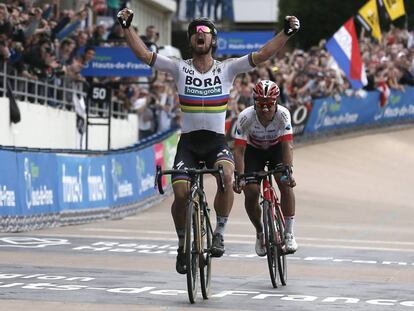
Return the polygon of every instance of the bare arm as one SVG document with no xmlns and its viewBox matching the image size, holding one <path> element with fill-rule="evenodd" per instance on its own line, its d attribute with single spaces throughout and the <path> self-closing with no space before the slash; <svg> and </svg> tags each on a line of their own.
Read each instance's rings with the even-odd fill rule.
<svg viewBox="0 0 414 311">
<path fill-rule="evenodd" d="M 235 170 L 239 173 L 244 173 L 244 155 L 246 147 L 245 145 L 235 145 L 233 151 L 235 163 Z"/>
<path fill-rule="evenodd" d="M 282 160 L 284 165 L 287 165 L 292 166 L 293 164 L 293 142 L 291 141 L 283 141 L 281 142 L 282 150 Z"/>
<path fill-rule="evenodd" d="M 153 52 L 149 51 L 144 43 L 135 31 L 130 27 L 130 28 L 124 30 L 125 37 L 128 44 L 131 49 L 137 57 L 138 58 L 142 61 L 147 64 L 150 64 L 153 57 Z"/>
<path fill-rule="evenodd" d="M 274 37 L 269 41 L 258 51 L 253 54 L 253 61 L 256 65 L 261 63 L 269 59 L 282 49 L 290 37 L 299 30 L 300 26 L 299 20 L 294 16 L 286 16 L 285 18 L 284 31 L 281 31 Z"/>
<path fill-rule="evenodd" d="M 147 64 L 151 63 L 153 56 L 153 52 L 149 51 L 147 47 L 132 27 L 129 26 L 132 21 L 133 15 L 133 11 L 125 8 L 118 13 L 118 19 L 123 29 L 127 43 L 136 56 L 142 61 Z"/>
<path fill-rule="evenodd" d="M 282 32 L 279 32 L 278 34 L 269 41 L 258 51 L 253 53 L 253 60 L 256 65 L 261 63 L 269 59 L 279 51 L 281 50 L 288 40 L 290 38 Z"/>
</svg>

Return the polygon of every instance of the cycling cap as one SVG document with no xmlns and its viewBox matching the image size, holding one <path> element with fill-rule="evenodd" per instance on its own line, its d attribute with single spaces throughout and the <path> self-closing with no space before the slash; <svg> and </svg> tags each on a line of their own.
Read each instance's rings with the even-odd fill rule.
<svg viewBox="0 0 414 311">
<path fill-rule="evenodd" d="M 254 100 L 267 99 L 271 99 L 275 101 L 279 96 L 280 94 L 280 90 L 278 86 L 275 82 L 268 80 L 260 80 L 255 86 L 253 90 L 253 96 Z"/>
</svg>

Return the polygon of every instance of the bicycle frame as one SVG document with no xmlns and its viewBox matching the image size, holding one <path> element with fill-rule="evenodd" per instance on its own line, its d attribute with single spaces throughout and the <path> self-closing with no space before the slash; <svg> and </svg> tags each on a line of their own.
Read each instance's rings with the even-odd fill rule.
<svg viewBox="0 0 414 311">
<path fill-rule="evenodd" d="M 284 228 L 285 226 L 285 221 L 283 212 L 274 188 L 273 189 L 272 176 L 268 174 L 267 178 L 262 179 L 262 195 L 264 200 L 266 200 L 271 203 L 274 207 L 274 209 L 272 209 L 272 213 L 274 218 L 278 217 L 275 209 L 278 209 L 279 213 L 280 216 L 281 214 L 281 220 L 283 224 Z"/>
<path fill-rule="evenodd" d="M 190 176 L 190 189 L 186 206 L 186 220 L 184 246 L 184 252 L 186 256 L 187 273 L 187 289 L 190 302 L 194 304 L 197 293 L 197 269 L 199 269 L 200 280 L 203 299 L 208 299 L 210 289 L 211 271 L 211 258 L 210 251 L 213 232 L 209 216 L 209 211 L 205 193 L 203 189 L 203 175 L 209 173 L 219 175 L 219 187 L 220 191 L 224 191 L 224 172 L 223 168 L 220 164 L 218 169 L 209 169 L 205 168 L 199 169 L 194 169 L 166 170 L 162 171 L 160 166 L 157 166 L 155 184 L 161 194 L 165 193 L 162 187 L 162 174 L 186 174 Z"/>
<path fill-rule="evenodd" d="M 273 175 L 277 173 L 281 173 L 290 178 L 290 166 L 280 165 L 274 169 L 265 171 L 242 174 L 239 176 L 235 175 L 236 183 L 238 183 L 238 178 L 248 178 L 253 177 L 257 179 L 261 188 L 260 194 L 261 198 L 260 205 L 262 209 L 262 213 L 264 229 L 267 258 L 270 276 L 273 287 L 277 288 L 278 278 L 282 285 L 286 285 L 287 275 L 287 267 L 285 255 L 286 255 L 284 244 L 284 234 L 285 222 L 282 210 L 275 190 L 273 186 Z"/>
</svg>

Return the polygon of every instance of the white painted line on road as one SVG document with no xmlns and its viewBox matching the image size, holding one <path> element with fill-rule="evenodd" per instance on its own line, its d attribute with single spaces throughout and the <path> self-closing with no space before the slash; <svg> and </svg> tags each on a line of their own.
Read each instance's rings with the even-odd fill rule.
<svg viewBox="0 0 414 311">
<path fill-rule="evenodd" d="M 369 244 L 385 244 L 407 246 L 414 246 L 414 242 L 405 242 L 391 241 L 375 240 L 337 239 L 327 238 L 305 237 L 295 237 L 299 241 L 309 241 L 332 242 L 348 243 Z M 151 234 L 169 235 L 176 236 L 176 233 L 172 231 L 165 231 L 145 230 L 123 229 L 101 228 L 95 228 L 83 228 L 79 230 L 89 232 L 101 231 L 103 232 L 126 233 L 131 233 L 148 234 L 153 235 Z M 234 234 L 226 233 L 225 236 L 235 238 L 252 238 L 253 235 L 239 234 Z M 244 241 L 238 242 L 243 244 Z"/>
<path fill-rule="evenodd" d="M 343 245 L 337 244 L 333 245 L 329 244 L 307 243 L 300 242 L 310 238 L 301 238 L 299 237 L 297 238 L 299 246 L 302 246 L 314 248 L 345 249 L 356 250 L 369 250 L 380 251 L 401 252 L 414 253 L 414 248 L 396 248 L 388 247 L 390 248 L 365 246 Z M 53 234 L 54 237 L 75 238 L 82 238 L 99 239 L 126 240 L 136 240 L 159 241 L 161 240 L 165 242 L 177 242 L 177 237 L 176 239 L 175 234 L 171 233 L 172 238 L 162 237 L 155 237 L 133 236 L 102 235 L 88 235 L 88 236 L 77 234 Z M 242 237 L 249 238 L 246 240 L 239 240 L 226 239 L 226 243 L 236 244 L 253 245 L 254 243 L 254 238 L 250 235 L 236 235 L 226 234 L 226 237 L 236 236 L 241 238 Z M 50 238 L 51 234 L 46 234 L 36 233 L 36 236 L 46 236 Z M 361 243 L 373 244 L 372 241 L 363 240 L 358 242 Z M 388 244 L 392 244 L 398 246 L 402 243 L 394 242 L 396 243 L 388 242 Z M 315 239 L 316 240 L 323 241 L 323 239 Z M 332 242 L 333 239 L 328 239 Z M 401 245 L 404 246 L 405 244 Z"/>
</svg>

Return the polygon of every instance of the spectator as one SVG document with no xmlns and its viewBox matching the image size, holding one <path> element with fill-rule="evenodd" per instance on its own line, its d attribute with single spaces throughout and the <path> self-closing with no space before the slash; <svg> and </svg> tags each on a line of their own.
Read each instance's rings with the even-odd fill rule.
<svg viewBox="0 0 414 311">
<path fill-rule="evenodd" d="M 138 97 L 133 104 L 133 110 L 135 110 L 138 116 L 138 120 L 139 132 L 138 134 L 139 140 L 146 138 L 154 134 L 156 129 L 155 120 L 155 109 L 153 99 L 148 96 L 149 94 L 145 88 L 141 89 Z"/>
<path fill-rule="evenodd" d="M 150 51 L 154 52 L 158 52 L 158 48 L 156 44 L 159 38 L 159 34 L 155 26 L 154 25 L 150 25 L 146 27 L 146 34 L 140 37 Z"/>
</svg>

